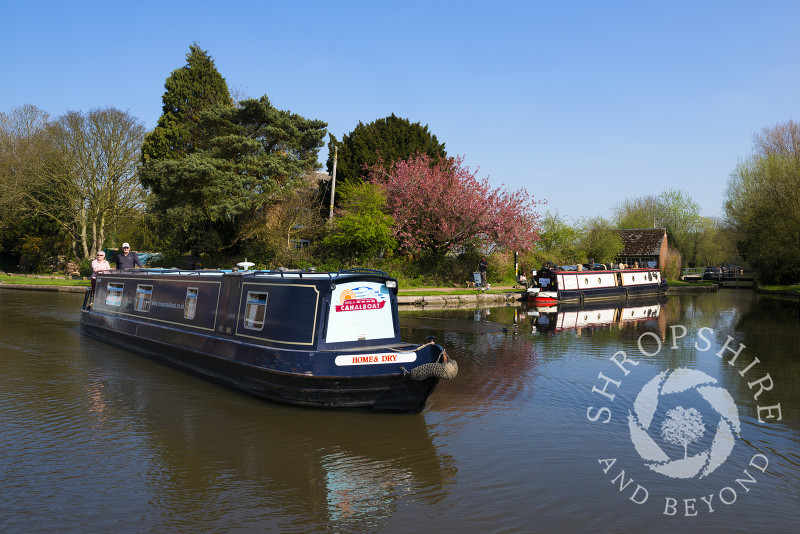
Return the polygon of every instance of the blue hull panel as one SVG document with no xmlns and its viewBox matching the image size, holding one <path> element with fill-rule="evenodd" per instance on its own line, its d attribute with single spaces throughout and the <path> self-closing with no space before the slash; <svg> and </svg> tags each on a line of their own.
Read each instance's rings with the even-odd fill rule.
<svg viewBox="0 0 800 534">
<path fill-rule="evenodd" d="M 332 408 L 362 409 L 418 413 L 423 409 L 427 399 L 436 387 L 438 379 L 413 380 L 395 366 L 386 365 L 385 374 L 366 373 L 362 376 L 346 375 L 332 364 L 331 373 L 320 375 L 311 374 L 307 362 L 315 359 L 333 361 L 337 353 L 295 353 L 273 350 L 271 355 L 261 346 L 248 347 L 236 341 L 211 337 L 205 338 L 182 335 L 180 344 L 160 327 L 151 327 L 83 311 L 81 331 L 85 334 L 146 357 L 269 400 L 297 405 Z M 426 364 L 434 360 L 435 344 L 420 351 L 419 359 L 427 357 Z M 266 361 L 273 362 L 271 366 L 264 366 Z"/>
</svg>

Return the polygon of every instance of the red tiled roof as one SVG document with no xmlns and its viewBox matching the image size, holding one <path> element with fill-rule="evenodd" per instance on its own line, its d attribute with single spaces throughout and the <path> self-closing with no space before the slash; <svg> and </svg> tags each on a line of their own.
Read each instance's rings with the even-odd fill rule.
<svg viewBox="0 0 800 534">
<path fill-rule="evenodd" d="M 661 249 L 662 242 L 666 237 L 665 229 L 661 228 L 654 229 L 625 229 L 617 230 L 623 240 L 624 246 L 620 256 L 659 256 Z"/>
</svg>

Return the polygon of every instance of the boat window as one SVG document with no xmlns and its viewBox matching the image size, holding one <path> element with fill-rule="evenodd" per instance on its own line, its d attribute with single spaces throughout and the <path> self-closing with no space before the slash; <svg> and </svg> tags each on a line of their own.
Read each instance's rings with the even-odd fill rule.
<svg viewBox="0 0 800 534">
<path fill-rule="evenodd" d="M 255 330 L 262 330 L 264 325 L 265 315 L 267 300 L 267 293 L 248 292 L 245 311 L 244 324 L 244 328 Z"/>
<path fill-rule="evenodd" d="M 122 283 L 109 283 L 107 287 L 106 305 L 118 307 L 120 306 L 122 301 L 123 285 Z"/>
<path fill-rule="evenodd" d="M 197 302 L 198 290 L 197 288 L 187 288 L 184 310 L 184 318 L 189 319 L 194 319 L 196 311 Z"/>
<path fill-rule="evenodd" d="M 134 304 L 134 310 L 139 311 L 145 312 L 149 311 L 152 292 L 152 285 L 137 285 L 137 289 Z"/>
</svg>

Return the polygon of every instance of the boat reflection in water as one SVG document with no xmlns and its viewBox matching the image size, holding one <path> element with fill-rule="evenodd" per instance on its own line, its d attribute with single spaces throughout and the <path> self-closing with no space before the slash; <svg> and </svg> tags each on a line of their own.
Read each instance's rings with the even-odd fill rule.
<svg viewBox="0 0 800 534">
<path fill-rule="evenodd" d="M 531 333 L 550 333 L 568 330 L 579 331 L 587 329 L 607 328 L 646 321 L 657 321 L 661 327 L 662 304 L 666 299 L 653 298 L 625 301 L 613 306 L 608 303 L 587 304 L 582 306 L 578 304 L 562 304 L 544 307 L 540 306 L 528 306 L 527 314 L 531 319 Z M 663 332 L 663 327 L 658 329 Z"/>
<path fill-rule="evenodd" d="M 102 359 L 105 372 L 118 377 L 144 373 L 150 380 L 123 383 L 110 390 L 102 377 L 92 381 L 87 400 L 94 413 L 114 414 L 114 418 L 100 418 L 94 431 L 103 436 L 115 419 L 135 420 L 141 437 L 136 454 L 154 466 L 145 480 L 149 481 L 146 501 L 174 505 L 183 501 L 190 487 L 195 508 L 206 511 L 197 517 L 203 529 L 167 514 L 156 514 L 141 530 L 154 532 L 221 531 L 246 527 L 254 511 L 266 515 L 265 502 L 283 511 L 280 516 L 266 522 L 276 531 L 319 532 L 332 525 L 334 531 L 353 531 L 353 525 L 371 524 L 380 531 L 406 496 L 423 494 L 431 498 L 443 498 L 447 480 L 457 474 L 453 458 L 437 450 L 423 417 L 388 417 L 370 413 L 338 411 L 319 411 L 260 403 L 249 398 L 224 394 L 211 385 L 197 386 L 195 395 L 175 395 L 192 379 L 134 363 L 121 358 Z M 224 504 L 232 491 L 238 496 L 236 506 L 225 510 Z"/>
</svg>

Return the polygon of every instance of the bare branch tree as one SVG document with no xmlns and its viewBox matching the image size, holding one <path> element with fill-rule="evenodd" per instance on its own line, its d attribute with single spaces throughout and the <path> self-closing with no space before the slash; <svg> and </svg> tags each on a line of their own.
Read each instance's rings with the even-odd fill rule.
<svg viewBox="0 0 800 534">
<path fill-rule="evenodd" d="M 142 205 L 144 192 L 139 183 L 136 174 L 145 128 L 137 119 L 115 108 L 99 109 L 87 113 L 69 112 L 50 123 L 45 116 L 35 114 L 35 109 L 22 109 L 13 125 L 3 128 L 3 153 L 12 153 L 20 163 L 13 165 L 13 158 L 3 156 L 4 166 L 3 178 L 5 189 L 2 199 L 3 204 L 14 202 L 21 213 L 52 220 L 71 238 L 74 255 L 79 258 L 91 257 L 104 246 L 108 228 L 115 223 L 116 218 L 127 216 Z"/>
</svg>

